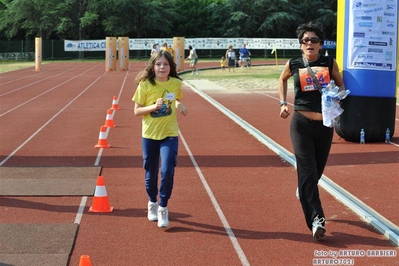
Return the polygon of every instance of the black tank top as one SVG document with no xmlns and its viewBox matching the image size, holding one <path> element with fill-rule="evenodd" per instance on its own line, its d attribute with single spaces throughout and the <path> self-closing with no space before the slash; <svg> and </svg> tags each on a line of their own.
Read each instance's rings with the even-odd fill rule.
<svg viewBox="0 0 399 266">
<path fill-rule="evenodd" d="M 300 110 L 317 112 L 321 113 L 321 94 L 316 87 L 313 82 L 312 78 L 304 64 L 302 56 L 297 58 L 291 59 L 289 64 L 291 72 L 294 78 L 294 93 L 295 97 L 294 104 L 294 110 Z M 316 61 L 308 62 L 318 80 L 319 84 L 323 87 L 327 86 L 331 79 L 331 74 L 333 66 L 333 58 L 331 57 L 321 55 Z"/>
</svg>

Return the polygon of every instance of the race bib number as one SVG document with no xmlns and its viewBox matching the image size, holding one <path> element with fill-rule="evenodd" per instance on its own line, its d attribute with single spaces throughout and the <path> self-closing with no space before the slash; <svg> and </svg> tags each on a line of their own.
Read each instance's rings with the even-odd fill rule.
<svg viewBox="0 0 399 266">
<path fill-rule="evenodd" d="M 301 88 L 302 91 L 305 92 L 318 90 L 316 86 L 313 81 L 312 77 L 309 73 L 306 67 L 301 69 L 299 69 L 299 76 Z M 317 67 L 312 67 L 312 71 L 314 72 L 315 76 L 317 79 L 319 84 L 323 87 L 327 86 L 329 84 L 330 80 L 329 70 L 328 67 L 321 67 L 315 66 Z"/>
<path fill-rule="evenodd" d="M 175 94 L 173 93 L 167 93 L 165 97 L 167 101 L 168 100 L 170 101 L 175 100 Z"/>
</svg>

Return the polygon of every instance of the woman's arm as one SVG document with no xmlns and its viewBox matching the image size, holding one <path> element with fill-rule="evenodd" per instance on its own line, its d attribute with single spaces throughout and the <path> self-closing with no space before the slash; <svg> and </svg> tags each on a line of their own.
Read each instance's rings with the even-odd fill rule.
<svg viewBox="0 0 399 266">
<path fill-rule="evenodd" d="M 339 72 L 339 68 L 337 63 L 335 59 L 333 59 L 333 67 L 331 75 L 332 73 L 332 78 L 335 82 L 336 85 L 339 86 L 339 91 L 345 90 L 345 86 L 342 78 L 340 73 Z"/>
<path fill-rule="evenodd" d="M 289 65 L 289 60 L 285 65 L 279 79 L 279 87 L 280 107 L 280 117 L 285 118 L 289 117 L 289 108 L 286 101 L 287 93 L 287 84 L 288 79 L 292 76 Z"/>
</svg>

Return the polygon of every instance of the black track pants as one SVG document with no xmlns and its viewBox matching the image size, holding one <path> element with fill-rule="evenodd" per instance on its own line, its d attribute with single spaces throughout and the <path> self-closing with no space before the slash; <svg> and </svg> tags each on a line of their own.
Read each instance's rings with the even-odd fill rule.
<svg viewBox="0 0 399 266">
<path fill-rule="evenodd" d="M 317 216 L 320 218 L 324 217 L 324 213 L 321 204 L 318 187 L 318 182 L 322 175 L 328 158 L 332 142 L 333 132 L 333 128 L 331 128 L 324 126 L 322 121 L 317 121 L 311 120 L 298 112 L 294 112 L 290 125 L 290 135 L 296 159 L 298 181 L 299 195 L 307 226 L 311 231 L 313 219 Z"/>
</svg>

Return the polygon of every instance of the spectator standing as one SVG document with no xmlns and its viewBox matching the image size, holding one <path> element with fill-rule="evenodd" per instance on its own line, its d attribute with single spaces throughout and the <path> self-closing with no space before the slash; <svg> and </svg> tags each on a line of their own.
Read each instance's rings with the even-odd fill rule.
<svg viewBox="0 0 399 266">
<path fill-rule="evenodd" d="M 168 50 L 171 54 L 173 58 L 174 56 L 174 50 L 171 45 L 168 45 Z"/>
<path fill-rule="evenodd" d="M 251 55 L 250 51 L 246 48 L 246 44 L 242 44 L 244 45 L 239 49 L 240 59 L 240 63 L 241 69 L 243 69 L 245 65 L 248 69 L 247 60 L 250 55 Z"/>
<path fill-rule="evenodd" d="M 222 72 L 225 72 L 226 65 L 227 61 L 226 63 L 226 58 L 223 56 L 222 56 L 220 61 L 221 67 Z"/>
<path fill-rule="evenodd" d="M 197 61 L 198 63 L 198 57 L 195 48 L 194 49 L 191 45 L 188 47 L 189 51 L 189 55 L 186 59 L 187 61 L 187 59 L 191 60 L 190 63 L 190 67 L 192 71 L 191 75 L 194 75 L 194 73 L 198 75 L 199 73 L 196 67 Z"/>
<path fill-rule="evenodd" d="M 234 73 L 235 71 L 235 65 L 236 55 L 232 45 L 229 45 L 227 52 L 226 50 L 225 59 L 226 57 L 228 62 L 228 66 L 229 72 L 231 72 L 230 70 L 232 67 Z"/>
<path fill-rule="evenodd" d="M 157 44 L 154 44 L 152 49 L 151 52 L 151 56 L 157 52 L 158 51 Z"/>
</svg>

